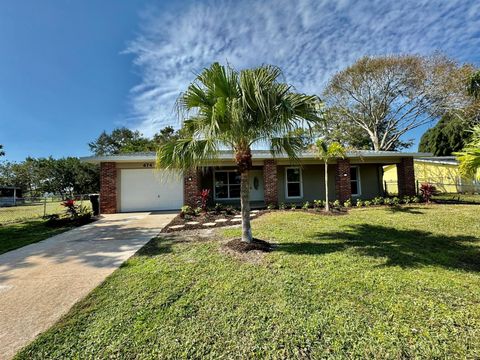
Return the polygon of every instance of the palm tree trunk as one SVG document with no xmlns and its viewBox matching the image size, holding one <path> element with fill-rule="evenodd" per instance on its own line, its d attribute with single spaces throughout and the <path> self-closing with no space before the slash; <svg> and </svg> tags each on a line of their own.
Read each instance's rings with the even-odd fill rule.
<svg viewBox="0 0 480 360">
<path fill-rule="evenodd" d="M 329 212 L 330 209 L 329 204 L 329 197 L 328 190 L 329 192 L 328 185 L 328 163 L 329 162 L 325 161 L 325 199 L 325 211 Z"/>
<path fill-rule="evenodd" d="M 240 189 L 242 224 L 242 241 L 248 242 L 252 242 L 253 240 L 250 221 L 250 211 L 249 194 L 250 190 L 249 185 L 250 187 L 249 180 L 249 172 L 250 171 L 246 170 L 241 173 L 241 189 Z"/>
</svg>

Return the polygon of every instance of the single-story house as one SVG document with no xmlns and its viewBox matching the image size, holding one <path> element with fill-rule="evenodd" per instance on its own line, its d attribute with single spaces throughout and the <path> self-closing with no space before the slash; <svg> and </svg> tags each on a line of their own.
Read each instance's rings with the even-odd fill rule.
<svg viewBox="0 0 480 360">
<path fill-rule="evenodd" d="M 418 158 L 414 158 L 414 169 L 417 185 L 424 183 L 429 183 L 434 185 L 438 191 L 446 193 L 465 193 L 480 192 L 480 169 L 476 177 L 466 178 L 461 176 L 459 172 L 459 161 L 453 156 L 440 156 L 442 157 Z M 393 194 L 398 193 L 396 167 L 392 165 L 388 165 L 384 167 L 384 179 L 386 191 Z"/>
<path fill-rule="evenodd" d="M 18 201 L 22 198 L 22 189 L 14 186 L 0 186 L 0 206 L 12 206 L 16 205 Z"/>
<path fill-rule="evenodd" d="M 239 204 L 240 188 L 240 175 L 236 172 L 233 153 L 223 150 L 217 159 L 206 163 L 200 168 L 183 173 L 155 168 L 156 153 L 136 153 L 106 156 L 83 157 L 83 161 L 100 164 L 100 208 L 102 213 L 107 213 L 179 209 L 183 204 L 196 205 L 200 189 L 210 189 L 214 203 Z M 293 161 L 286 156 L 273 157 L 268 150 L 252 150 L 253 162 L 250 179 L 250 198 L 252 207 L 283 203 L 301 203 L 318 199 L 324 199 L 324 164 L 311 152 L 301 153 L 298 160 Z M 347 153 L 345 159 L 337 159 L 328 164 L 329 196 L 331 200 L 337 199 L 343 202 L 350 198 L 361 198 L 368 199 L 384 195 L 383 167 L 389 164 L 396 168 L 400 195 L 414 196 L 416 192 L 414 168 L 414 158 L 431 156 L 427 153 L 414 153 L 383 151 L 355 151 Z"/>
</svg>

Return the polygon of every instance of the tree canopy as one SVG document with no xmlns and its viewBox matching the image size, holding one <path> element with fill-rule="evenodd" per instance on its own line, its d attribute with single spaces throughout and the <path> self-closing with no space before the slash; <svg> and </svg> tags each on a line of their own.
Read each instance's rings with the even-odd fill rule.
<svg viewBox="0 0 480 360">
<path fill-rule="evenodd" d="M 331 132 L 346 135 L 358 132 L 362 134 L 353 138 L 354 143 L 364 145 L 367 136 L 370 141 L 370 147 L 375 150 L 391 150 L 409 146 L 410 142 L 402 140 L 403 135 L 416 128 L 437 118 L 450 109 L 465 108 L 471 102 L 464 85 L 467 78 L 473 71 L 473 67 L 466 65 L 460 66 L 453 61 L 441 56 L 425 57 L 410 55 L 402 56 L 365 57 L 333 76 L 324 93 L 329 110 L 332 114 Z M 348 143 L 348 138 L 342 141 Z"/>
<path fill-rule="evenodd" d="M 148 138 L 144 136 L 138 131 L 131 130 L 125 127 L 115 129 L 110 133 L 103 131 L 97 138 L 97 139 L 89 143 L 90 150 L 97 156 L 106 155 L 112 155 L 124 153 L 156 151 L 158 147 L 168 141 L 178 138 L 179 134 L 173 127 L 167 126 L 154 135 L 153 138 Z"/>
<path fill-rule="evenodd" d="M 448 156 L 457 151 L 461 150 L 471 136 L 471 130 L 472 122 L 461 118 L 455 114 L 446 113 L 435 126 L 427 130 L 422 136 L 420 141 L 418 150 L 421 152 L 431 152 L 435 156 Z"/>
<path fill-rule="evenodd" d="M 74 194 L 83 194 L 99 192 L 99 171 L 98 166 L 82 162 L 77 158 L 71 157 L 56 159 L 51 157 L 47 158 L 36 158 L 28 157 L 22 162 L 17 163 L 13 162 L 6 162 L 0 163 L 0 185 L 5 186 L 15 186 L 21 188 L 24 194 L 28 194 L 28 196 L 41 196 L 46 193 L 51 193 L 63 196 L 70 196 Z"/>
</svg>

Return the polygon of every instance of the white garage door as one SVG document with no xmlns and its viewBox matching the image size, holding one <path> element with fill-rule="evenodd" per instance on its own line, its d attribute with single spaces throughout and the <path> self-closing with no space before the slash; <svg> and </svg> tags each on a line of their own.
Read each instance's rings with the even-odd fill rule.
<svg viewBox="0 0 480 360">
<path fill-rule="evenodd" d="M 165 170 L 147 169 L 121 169 L 120 179 L 120 210 L 123 212 L 140 211 L 161 210 L 170 210 L 179 209 L 183 204 L 183 178 L 179 172 Z"/>
</svg>

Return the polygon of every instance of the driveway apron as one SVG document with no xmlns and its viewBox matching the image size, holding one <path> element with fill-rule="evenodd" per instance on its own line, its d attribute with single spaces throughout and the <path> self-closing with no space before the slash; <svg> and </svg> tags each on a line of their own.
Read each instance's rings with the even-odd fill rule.
<svg viewBox="0 0 480 360">
<path fill-rule="evenodd" d="M 34 244 L 0 255 L 0 360 L 12 358 L 18 350 L 34 339 L 37 335 L 50 327 L 78 301 L 84 297 L 125 261 L 157 234 L 174 218 L 175 214 L 161 213 L 130 213 L 106 215 L 96 222 L 71 230 Z"/>
</svg>

